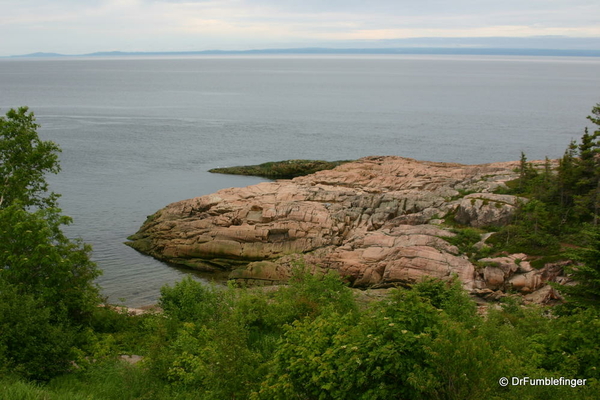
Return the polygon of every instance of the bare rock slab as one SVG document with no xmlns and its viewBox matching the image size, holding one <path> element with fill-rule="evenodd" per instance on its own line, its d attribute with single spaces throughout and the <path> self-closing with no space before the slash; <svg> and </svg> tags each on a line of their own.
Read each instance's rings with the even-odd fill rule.
<svg viewBox="0 0 600 400">
<path fill-rule="evenodd" d="M 457 274 L 467 288 L 502 287 L 509 281 L 516 287 L 527 285 L 538 288 L 537 278 L 517 279 L 514 272 L 488 270 L 482 274 L 446 240 L 452 233 L 435 224 L 451 213 L 466 225 L 481 226 L 506 223 L 521 198 L 490 193 L 496 188 L 517 177 L 514 170 L 518 163 L 510 162 L 479 165 L 427 162 L 391 156 L 387 157 L 368 157 L 328 170 L 290 180 L 266 182 L 243 188 L 224 189 L 213 194 L 173 203 L 158 211 L 148 219 L 128 244 L 139 251 L 162 260 L 206 271 L 231 270 L 233 278 L 277 283 L 289 276 L 293 256 L 300 254 L 309 262 L 324 268 L 337 270 L 357 287 L 378 286 L 383 287 L 405 282 L 416 282 L 426 275 L 443 279 Z M 464 197 L 465 191 L 476 192 Z"/>
</svg>

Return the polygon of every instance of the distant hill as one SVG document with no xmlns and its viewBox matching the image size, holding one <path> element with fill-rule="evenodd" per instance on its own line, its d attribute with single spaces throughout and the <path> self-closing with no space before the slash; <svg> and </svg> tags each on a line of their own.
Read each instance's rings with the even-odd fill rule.
<svg viewBox="0 0 600 400">
<path fill-rule="evenodd" d="M 12 56 L 15 57 L 36 58 L 55 57 L 65 57 L 65 55 L 57 53 L 56 53 L 55 53 L 35 52 L 37 53 L 25 54 L 26 55 Z"/>
<path fill-rule="evenodd" d="M 215 50 L 172 52 L 123 52 L 119 51 L 90 53 L 86 54 L 69 55 L 54 53 L 44 53 L 40 52 L 23 55 L 15 55 L 10 58 L 41 58 L 64 57 L 127 57 L 170 56 L 219 55 L 285 55 L 302 54 L 306 55 L 313 54 L 324 55 L 329 54 L 334 55 L 369 54 L 373 55 L 394 54 L 439 55 L 494 55 L 517 56 L 563 56 L 586 57 L 600 57 L 600 50 L 572 49 L 518 48 L 473 48 L 451 47 L 405 47 L 403 48 L 305 48 L 271 49 L 241 50 Z"/>
</svg>

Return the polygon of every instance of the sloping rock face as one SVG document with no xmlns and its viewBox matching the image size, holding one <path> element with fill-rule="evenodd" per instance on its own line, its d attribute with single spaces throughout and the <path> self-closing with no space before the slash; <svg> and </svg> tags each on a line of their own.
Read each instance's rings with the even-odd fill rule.
<svg viewBox="0 0 600 400">
<path fill-rule="evenodd" d="M 418 281 L 424 276 L 444 278 L 457 274 L 468 289 L 481 289 L 489 286 L 500 287 L 489 273 L 480 273 L 456 248 L 444 239 L 455 235 L 438 225 L 451 212 L 465 224 L 475 226 L 500 225 L 509 221 L 519 198 L 489 193 L 507 180 L 514 179 L 517 162 L 472 165 L 426 162 L 397 157 L 368 157 L 329 170 L 294 179 L 263 183 L 243 188 L 224 189 L 213 194 L 170 204 L 149 218 L 128 244 L 142 252 L 162 260 L 205 271 L 232 270 L 233 278 L 269 282 L 285 280 L 298 253 L 302 254 L 305 261 L 323 268 L 337 270 L 357 287 L 385 286 Z M 465 192 L 476 192 L 464 197 Z"/>
<path fill-rule="evenodd" d="M 455 220 L 461 224 L 468 225 L 475 227 L 483 227 L 492 225 L 499 226 L 507 225 L 511 220 L 517 207 L 521 204 L 528 202 L 525 198 L 508 195 L 503 195 L 488 193 L 477 193 L 465 196 L 460 202 L 457 209 Z"/>
</svg>

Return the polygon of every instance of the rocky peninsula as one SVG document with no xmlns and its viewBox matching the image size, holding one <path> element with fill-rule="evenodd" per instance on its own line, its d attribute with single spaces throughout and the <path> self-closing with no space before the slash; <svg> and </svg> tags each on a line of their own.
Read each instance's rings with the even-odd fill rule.
<svg viewBox="0 0 600 400">
<path fill-rule="evenodd" d="M 427 276 L 444 279 L 457 276 L 471 293 L 489 299 L 502 297 L 508 292 L 519 292 L 529 301 L 543 303 L 556 299 L 558 294 L 546 283 L 550 281 L 566 282 L 560 262 L 533 268 L 525 254 L 501 254 L 475 259 L 464 254 L 451 239 L 456 236 L 453 224 L 476 228 L 502 226 L 510 221 L 519 203 L 527 200 L 516 196 L 495 194 L 494 190 L 517 178 L 518 161 L 475 165 L 419 161 L 407 158 L 386 156 L 364 158 L 306 176 L 257 184 L 249 187 L 224 189 L 213 194 L 172 203 L 149 217 L 137 233 L 131 236 L 127 244 L 141 252 L 164 261 L 203 271 L 230 271 L 229 278 L 256 284 L 271 284 L 285 281 L 290 275 L 291 269 L 299 262 L 325 270 L 336 270 L 355 287 L 387 287 L 417 282 Z M 489 234 L 481 230 L 481 241 L 475 246 L 483 247 Z"/>
</svg>

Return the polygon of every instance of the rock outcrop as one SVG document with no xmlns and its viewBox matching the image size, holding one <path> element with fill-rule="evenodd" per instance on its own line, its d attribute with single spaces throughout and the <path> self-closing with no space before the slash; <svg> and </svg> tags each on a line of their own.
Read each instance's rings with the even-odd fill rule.
<svg viewBox="0 0 600 400">
<path fill-rule="evenodd" d="M 483 227 L 492 225 L 499 226 L 507 225 L 510 222 L 516 208 L 520 204 L 527 202 L 525 198 L 508 195 L 503 195 L 488 193 L 476 193 L 465 196 L 460 202 L 457 209 L 455 220 L 461 224 L 468 225 L 475 227 Z"/>
<path fill-rule="evenodd" d="M 445 239 L 455 235 L 442 226 L 443 218 L 452 215 L 461 223 L 475 227 L 506 224 L 511 218 L 518 203 L 525 200 L 513 196 L 492 194 L 493 190 L 516 177 L 517 162 L 470 165 L 418 161 L 399 157 L 368 157 L 328 170 L 290 180 L 267 182 L 243 188 L 224 189 L 213 194 L 170 204 L 150 217 L 128 244 L 142 252 L 162 260 L 205 271 L 230 270 L 232 278 L 270 283 L 285 280 L 299 253 L 307 263 L 338 271 L 357 287 L 382 287 L 417 281 L 426 276 L 446 278 L 456 274 L 469 290 L 504 290 L 510 285 L 530 294 L 545 283 L 535 272 L 513 262 L 482 268 L 474 265 Z"/>
</svg>

